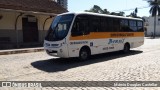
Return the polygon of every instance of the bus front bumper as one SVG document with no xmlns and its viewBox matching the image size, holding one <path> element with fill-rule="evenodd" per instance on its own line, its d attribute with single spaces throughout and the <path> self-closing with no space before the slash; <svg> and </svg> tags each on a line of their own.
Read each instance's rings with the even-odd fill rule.
<svg viewBox="0 0 160 90">
<path fill-rule="evenodd" d="M 61 48 L 57 49 L 51 48 L 45 48 L 45 50 L 48 55 L 57 57 L 68 58 L 68 54 L 67 50 L 64 50 L 67 48 Z"/>
<path fill-rule="evenodd" d="M 59 53 L 55 50 L 46 50 L 46 53 L 49 55 L 59 57 L 58 54 Z"/>
</svg>

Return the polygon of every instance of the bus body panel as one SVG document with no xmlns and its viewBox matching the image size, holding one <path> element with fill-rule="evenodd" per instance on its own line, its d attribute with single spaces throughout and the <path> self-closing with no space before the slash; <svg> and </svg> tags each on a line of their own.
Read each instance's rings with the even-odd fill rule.
<svg viewBox="0 0 160 90">
<path fill-rule="evenodd" d="M 135 37 L 131 38 L 113 38 L 99 39 L 95 40 L 97 39 L 91 40 L 72 40 L 69 42 L 73 44 L 68 45 L 69 55 L 71 57 L 77 57 L 79 56 L 79 52 L 80 50 L 83 46 L 87 46 L 89 47 L 91 51 L 91 55 L 93 55 L 97 54 L 110 52 L 123 50 L 124 46 L 125 43 L 129 43 L 130 44 L 130 48 L 135 48 L 140 46 L 143 45 L 144 41 L 144 38 L 142 37 Z M 112 41 L 116 40 L 114 41 L 119 40 L 120 42 L 115 43 L 111 43 Z M 87 42 L 87 44 L 82 44 L 83 42 Z M 122 43 L 121 41 L 122 39 Z"/>
</svg>

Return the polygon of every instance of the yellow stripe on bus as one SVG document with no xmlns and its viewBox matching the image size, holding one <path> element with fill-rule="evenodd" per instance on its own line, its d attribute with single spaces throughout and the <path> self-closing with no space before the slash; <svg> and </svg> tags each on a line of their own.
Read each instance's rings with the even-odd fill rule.
<svg viewBox="0 0 160 90">
<path fill-rule="evenodd" d="M 93 39 L 97 39 L 112 38 L 121 38 L 136 37 L 144 37 L 144 32 L 92 32 L 88 35 L 78 36 L 70 36 L 70 40 L 82 40 Z"/>
</svg>

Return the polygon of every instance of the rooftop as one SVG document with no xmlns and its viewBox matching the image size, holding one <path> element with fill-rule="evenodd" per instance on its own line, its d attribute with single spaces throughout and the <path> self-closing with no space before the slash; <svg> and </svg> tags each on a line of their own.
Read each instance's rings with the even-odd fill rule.
<svg viewBox="0 0 160 90">
<path fill-rule="evenodd" d="M 0 9 L 10 9 L 15 10 L 30 11 L 36 12 L 51 13 L 59 14 L 62 13 L 67 12 L 67 10 L 62 7 L 55 2 L 51 0 L 0 0 Z"/>
</svg>

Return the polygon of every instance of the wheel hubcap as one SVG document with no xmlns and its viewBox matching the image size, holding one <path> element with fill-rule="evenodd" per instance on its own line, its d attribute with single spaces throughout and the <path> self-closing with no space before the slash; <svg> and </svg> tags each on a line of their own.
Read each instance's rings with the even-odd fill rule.
<svg viewBox="0 0 160 90">
<path fill-rule="evenodd" d="M 129 47 L 127 46 L 125 46 L 124 51 L 127 52 L 129 51 Z"/>
<path fill-rule="evenodd" d="M 88 55 L 88 53 L 84 51 L 82 51 L 81 56 L 82 59 L 86 59 Z"/>
</svg>

